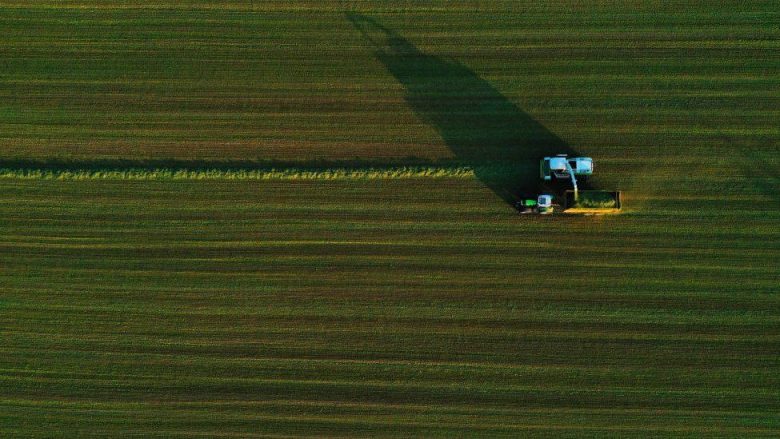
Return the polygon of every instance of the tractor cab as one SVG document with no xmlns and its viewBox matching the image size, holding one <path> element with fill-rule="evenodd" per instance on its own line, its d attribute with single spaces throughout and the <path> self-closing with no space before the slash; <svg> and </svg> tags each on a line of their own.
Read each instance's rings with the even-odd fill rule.
<svg viewBox="0 0 780 439">
<path fill-rule="evenodd" d="M 537 201 L 537 209 L 539 214 L 549 214 L 553 212 L 553 199 L 552 195 L 544 194 L 538 196 Z"/>
</svg>

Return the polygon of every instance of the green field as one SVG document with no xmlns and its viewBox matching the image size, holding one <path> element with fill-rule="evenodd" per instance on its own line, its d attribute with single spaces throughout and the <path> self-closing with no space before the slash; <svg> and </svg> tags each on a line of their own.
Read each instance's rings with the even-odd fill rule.
<svg viewBox="0 0 780 439">
<path fill-rule="evenodd" d="M 780 435 L 780 134 L 780 15 L 774 2 L 489 2 L 248 2 L 82 1 L 0 2 L 0 437 L 282 437 L 315 436 L 775 437 Z M 520 217 L 507 202 L 537 180 L 537 157 L 558 152 L 584 153 L 597 163 L 590 187 L 622 191 L 623 215 Z"/>
<path fill-rule="evenodd" d="M 552 435 L 608 433 L 624 436 L 673 433 L 741 435 L 777 433 L 780 340 L 777 290 L 778 210 L 727 213 L 703 196 L 664 199 L 659 211 L 604 218 L 528 218 L 512 215 L 496 196 L 471 178 L 346 181 L 212 182 L 75 181 L 2 181 L 2 303 L 4 332 L 0 420 L 7 432 L 75 431 L 153 433 L 417 434 L 421 435 L 546 433 Z"/>
</svg>

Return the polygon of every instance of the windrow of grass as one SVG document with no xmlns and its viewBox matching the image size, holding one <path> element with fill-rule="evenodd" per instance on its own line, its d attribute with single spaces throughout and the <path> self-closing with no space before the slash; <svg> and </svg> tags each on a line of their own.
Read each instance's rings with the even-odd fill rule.
<svg viewBox="0 0 780 439">
<path fill-rule="evenodd" d="M 132 168 L 128 169 L 63 169 L 59 170 L 45 169 L 16 169 L 0 168 L 0 179 L 39 180 L 366 180 L 433 178 L 475 178 L 475 168 L 466 166 L 442 167 L 401 166 L 382 168 L 342 168 L 320 169 L 289 168 L 249 169 L 173 169 L 169 168 L 151 169 Z M 507 167 L 497 166 L 495 167 L 478 167 L 476 171 L 499 176 L 510 176 L 517 172 Z"/>
</svg>

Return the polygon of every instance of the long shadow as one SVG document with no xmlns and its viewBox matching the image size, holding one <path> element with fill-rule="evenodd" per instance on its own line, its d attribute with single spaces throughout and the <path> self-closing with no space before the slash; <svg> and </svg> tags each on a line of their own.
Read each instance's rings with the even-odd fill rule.
<svg viewBox="0 0 780 439">
<path fill-rule="evenodd" d="M 373 19 L 359 14 L 347 13 L 347 17 L 373 47 L 375 55 L 406 90 L 405 99 L 418 116 L 438 132 L 461 164 L 482 165 L 474 170 L 481 181 L 504 200 L 513 204 L 519 193 L 534 193 L 544 190 L 561 191 L 568 182 L 561 182 L 555 187 L 542 187 L 538 164 L 541 157 L 558 154 L 578 155 L 568 144 L 520 109 L 485 80 L 462 64 L 422 52 L 410 42 Z M 493 165 L 499 168 L 516 170 L 516 172 L 496 172 L 490 169 Z M 583 182 L 582 189 L 588 184 Z"/>
</svg>

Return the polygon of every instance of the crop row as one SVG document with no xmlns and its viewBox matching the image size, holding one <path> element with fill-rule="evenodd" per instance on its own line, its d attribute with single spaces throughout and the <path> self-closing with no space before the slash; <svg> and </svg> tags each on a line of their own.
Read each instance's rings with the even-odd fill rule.
<svg viewBox="0 0 780 439">
<path fill-rule="evenodd" d="M 365 180 L 428 178 L 471 178 L 475 176 L 475 168 L 466 166 L 439 167 L 435 166 L 403 166 L 387 168 L 340 168 L 318 169 L 289 168 L 251 169 L 175 169 L 171 168 L 145 169 L 140 168 L 95 170 L 91 169 L 65 169 L 61 170 L 43 169 L 0 169 L 0 178 L 5 179 L 40 180 Z M 501 167 L 479 169 L 480 172 L 491 172 L 498 175 L 511 171 Z"/>
</svg>

